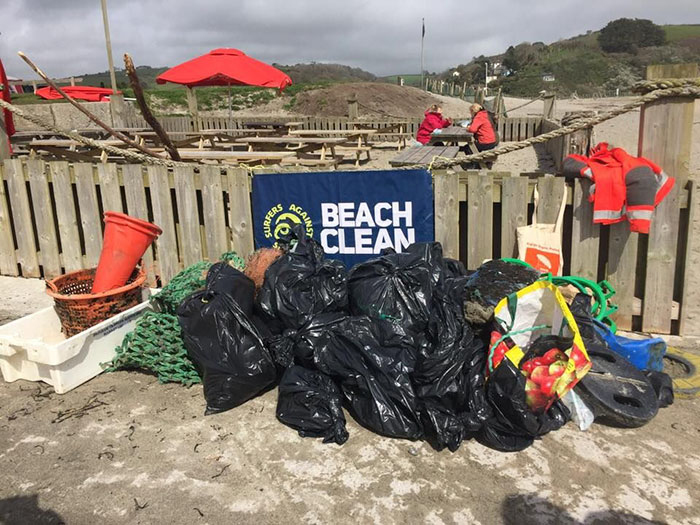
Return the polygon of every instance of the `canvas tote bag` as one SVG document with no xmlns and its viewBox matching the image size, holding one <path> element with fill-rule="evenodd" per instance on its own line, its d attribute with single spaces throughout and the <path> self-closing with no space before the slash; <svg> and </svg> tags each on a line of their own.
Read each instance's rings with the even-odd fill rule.
<svg viewBox="0 0 700 525">
<path fill-rule="evenodd" d="M 532 225 L 517 227 L 518 253 L 520 259 L 526 262 L 539 271 L 557 276 L 561 275 L 563 266 L 562 243 L 562 228 L 568 188 L 565 189 L 557 219 L 555 224 L 537 224 L 537 209 L 539 202 L 539 194 L 536 186 L 534 196 L 534 207 Z"/>
</svg>

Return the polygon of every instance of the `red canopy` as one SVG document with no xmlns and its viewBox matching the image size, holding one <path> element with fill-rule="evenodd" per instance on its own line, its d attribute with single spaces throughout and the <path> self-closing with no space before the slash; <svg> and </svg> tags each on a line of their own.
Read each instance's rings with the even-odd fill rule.
<svg viewBox="0 0 700 525">
<path fill-rule="evenodd" d="M 157 83 L 162 84 L 169 82 L 185 85 L 189 87 L 199 86 L 232 85 L 243 85 L 276 88 L 282 90 L 292 84 L 290 77 L 281 71 L 271 66 L 246 55 L 241 50 L 221 48 L 213 50 L 207 54 L 185 62 L 170 69 L 156 78 Z"/>
<path fill-rule="evenodd" d="M 2 89 L 0 89 L 0 98 L 6 102 L 11 103 L 11 98 L 8 80 L 1 60 L 0 61 L 0 84 L 2 84 Z M 15 132 L 12 113 L 9 110 L 3 109 L 3 118 L 7 135 L 12 136 Z"/>
<path fill-rule="evenodd" d="M 60 88 L 73 99 L 95 102 L 107 101 L 113 93 L 111 89 L 88 86 L 68 86 Z M 36 90 L 35 94 L 40 97 L 49 100 L 56 100 L 64 98 L 59 92 L 48 86 Z M 122 93 L 118 91 L 117 93 Z"/>
</svg>

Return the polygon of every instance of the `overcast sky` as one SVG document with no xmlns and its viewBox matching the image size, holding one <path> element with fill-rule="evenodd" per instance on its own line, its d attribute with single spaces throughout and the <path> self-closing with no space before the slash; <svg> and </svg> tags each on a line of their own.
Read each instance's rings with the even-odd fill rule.
<svg viewBox="0 0 700 525">
<path fill-rule="evenodd" d="M 205 0 L 107 0 L 115 65 L 123 68 L 122 54 L 129 51 L 137 65 L 171 66 L 219 47 L 235 47 L 262 61 L 289 64 L 307 62 L 334 62 L 362 68 L 378 75 L 418 73 L 420 69 L 420 19 L 425 18 L 425 68 L 430 71 L 441 71 L 482 54 L 496 54 L 521 41 L 542 41 L 547 43 L 601 28 L 610 20 L 622 17 L 648 18 L 657 23 L 700 23 L 700 0 L 491 0 L 483 2 L 464 0 Z M 3 0 L 0 12 L 0 55 L 10 76 L 29 78 L 36 77 L 15 53 L 21 49 L 52 77 L 76 75 L 107 70 L 107 63 L 100 0 Z"/>
</svg>

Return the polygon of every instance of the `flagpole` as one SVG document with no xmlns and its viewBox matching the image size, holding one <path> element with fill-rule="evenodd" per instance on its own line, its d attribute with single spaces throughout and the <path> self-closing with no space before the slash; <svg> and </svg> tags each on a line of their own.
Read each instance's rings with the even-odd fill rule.
<svg viewBox="0 0 700 525">
<path fill-rule="evenodd" d="M 425 89 L 424 80 L 424 37 L 425 33 L 424 18 L 422 18 L 422 24 L 421 47 L 421 89 Z"/>
</svg>

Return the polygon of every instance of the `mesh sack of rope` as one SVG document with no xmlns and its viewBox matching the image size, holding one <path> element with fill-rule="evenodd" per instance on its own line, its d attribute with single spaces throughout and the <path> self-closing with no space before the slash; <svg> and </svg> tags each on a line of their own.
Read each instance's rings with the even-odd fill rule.
<svg viewBox="0 0 700 525">
<path fill-rule="evenodd" d="M 201 379 L 188 355 L 181 336 L 181 332 L 177 316 L 166 313 L 149 312 L 144 314 L 137 322 L 134 330 L 126 335 L 121 344 L 116 350 L 117 354 L 107 371 L 115 371 L 121 369 L 140 369 L 155 373 L 161 383 L 172 382 L 178 382 L 187 385 L 200 383 Z"/>
</svg>

